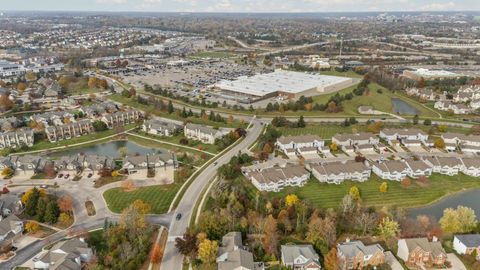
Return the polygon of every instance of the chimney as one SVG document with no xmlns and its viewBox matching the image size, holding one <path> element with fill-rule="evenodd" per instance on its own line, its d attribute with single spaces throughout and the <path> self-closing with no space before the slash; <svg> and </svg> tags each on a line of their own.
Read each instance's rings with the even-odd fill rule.
<svg viewBox="0 0 480 270">
<path fill-rule="evenodd" d="M 350 242 L 350 238 L 346 238 L 346 241 L 344 242 L 349 243 Z"/>
<path fill-rule="evenodd" d="M 435 236 L 432 237 L 432 242 L 437 242 L 438 240 L 439 239 Z"/>
</svg>

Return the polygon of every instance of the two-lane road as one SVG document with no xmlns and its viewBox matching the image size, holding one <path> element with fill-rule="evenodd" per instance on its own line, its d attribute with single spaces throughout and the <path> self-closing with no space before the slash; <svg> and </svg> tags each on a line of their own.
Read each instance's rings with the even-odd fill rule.
<svg viewBox="0 0 480 270">
<path fill-rule="evenodd" d="M 201 198 L 202 192 L 208 184 L 210 180 L 214 178 L 217 172 L 218 167 L 229 162 L 232 157 L 240 151 L 245 151 L 249 146 L 253 144 L 260 135 L 263 129 L 263 126 L 259 120 L 254 119 L 251 126 L 247 131 L 246 137 L 229 151 L 217 159 L 217 165 L 212 164 L 206 168 L 195 178 L 186 191 L 178 205 L 174 213 L 172 222 L 171 222 L 169 230 L 169 239 L 166 246 L 163 259 L 161 266 L 161 270 L 171 270 L 182 269 L 183 257 L 176 249 L 174 239 L 177 237 L 182 237 L 189 225 L 193 210 L 198 202 Z M 182 218 L 178 221 L 174 219 L 178 213 L 182 214 Z"/>
</svg>

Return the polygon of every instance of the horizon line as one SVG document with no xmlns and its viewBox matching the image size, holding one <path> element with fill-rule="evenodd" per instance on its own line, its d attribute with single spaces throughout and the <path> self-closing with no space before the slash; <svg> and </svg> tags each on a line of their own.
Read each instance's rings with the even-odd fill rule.
<svg viewBox="0 0 480 270">
<path fill-rule="evenodd" d="M 417 10 L 393 10 L 351 11 L 297 11 L 293 12 L 283 11 L 158 11 L 136 10 L 92 10 L 0 10 L 1 13 L 10 12 L 76 12 L 93 12 L 120 13 L 178 13 L 201 14 L 316 14 L 339 13 L 376 13 L 380 12 L 387 13 L 399 13 L 403 12 L 414 13 L 426 13 L 430 12 L 435 13 L 456 13 L 460 12 L 471 13 L 480 12 L 480 8 L 479 10 L 425 10 L 421 11 Z"/>
</svg>

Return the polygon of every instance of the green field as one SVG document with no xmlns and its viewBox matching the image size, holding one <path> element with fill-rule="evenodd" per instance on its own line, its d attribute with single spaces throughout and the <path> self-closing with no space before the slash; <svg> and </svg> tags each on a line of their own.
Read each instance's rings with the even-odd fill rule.
<svg viewBox="0 0 480 270">
<path fill-rule="evenodd" d="M 358 125 L 358 124 L 347 127 L 344 127 L 340 125 L 330 124 L 311 124 L 313 125 L 308 125 L 304 128 L 289 128 L 281 127 L 277 129 L 285 136 L 311 135 L 317 135 L 323 139 L 329 140 L 335 135 L 339 133 L 352 133 L 352 129 L 356 129 L 359 133 L 360 132 L 366 131 L 366 125 Z"/>
<path fill-rule="evenodd" d="M 168 185 L 159 185 L 139 188 L 133 191 L 126 192 L 119 188 L 108 189 L 103 195 L 107 203 L 107 207 L 112 211 L 116 213 L 122 213 L 120 212 L 136 200 L 141 200 L 151 206 L 151 214 L 161 214 L 167 212 L 170 205 L 181 185 L 181 182 Z"/>
<path fill-rule="evenodd" d="M 371 179 L 363 183 L 350 181 L 346 181 L 340 185 L 320 183 L 316 179 L 312 179 L 303 187 L 289 187 L 277 193 L 264 193 L 269 197 L 275 197 L 282 198 L 289 194 L 296 194 L 301 198 L 320 208 L 334 208 L 340 205 L 342 199 L 348 192 L 350 188 L 355 185 L 359 188 L 361 194 L 362 202 L 367 206 L 383 207 L 384 206 L 415 207 L 426 205 L 433 202 L 447 195 L 464 190 L 474 188 L 480 188 L 480 179 L 460 174 L 452 177 L 438 174 L 432 175 L 429 179 L 430 183 L 428 187 L 421 187 L 413 181 L 411 186 L 407 188 L 402 187 L 400 182 L 383 180 L 372 174 Z M 388 191 L 383 194 L 379 192 L 379 186 L 384 181 L 388 182 Z M 249 184 L 249 196 L 254 198 L 256 190 L 253 185 Z"/>
<path fill-rule="evenodd" d="M 312 135 L 317 135 L 322 138 L 329 140 L 335 135 L 339 133 L 351 133 L 354 129 L 358 132 L 366 132 L 368 127 L 364 124 L 357 124 L 346 127 L 339 124 L 309 124 L 303 128 L 290 128 L 282 127 L 276 128 L 285 136 Z M 422 130 L 428 133 L 432 126 L 425 126 L 422 122 L 417 125 L 407 124 L 391 124 L 385 123 L 383 128 L 417 128 Z M 467 134 L 470 132 L 470 129 L 461 127 L 451 127 L 446 127 L 446 132 L 453 132 Z M 433 135 L 441 135 L 437 130 Z"/>
</svg>

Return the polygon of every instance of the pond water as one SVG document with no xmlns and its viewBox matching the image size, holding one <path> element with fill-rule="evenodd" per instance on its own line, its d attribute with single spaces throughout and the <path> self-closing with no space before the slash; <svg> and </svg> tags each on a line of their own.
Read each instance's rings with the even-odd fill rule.
<svg viewBox="0 0 480 270">
<path fill-rule="evenodd" d="M 417 109 L 408 103 L 398 98 L 392 98 L 391 101 L 393 106 L 393 110 L 395 114 L 406 115 L 418 115 L 419 113 Z"/>
<path fill-rule="evenodd" d="M 435 203 L 428 206 L 417 208 L 413 208 L 408 211 L 410 217 L 414 218 L 418 215 L 425 215 L 434 216 L 438 220 L 442 217 L 444 209 L 449 208 L 455 208 L 460 205 L 465 206 L 471 208 L 476 212 L 477 218 L 480 218 L 480 189 L 473 189 L 450 196 L 447 197 Z"/>
<path fill-rule="evenodd" d="M 50 154 L 50 156 L 56 156 L 75 155 L 81 153 L 87 154 L 91 154 L 104 155 L 116 158 L 120 156 L 117 150 L 123 147 L 126 147 L 128 151 L 128 154 L 132 155 L 137 153 L 142 155 L 147 154 L 160 153 L 164 153 L 168 151 L 164 149 L 154 148 L 147 148 L 129 141 L 113 141 L 94 145 L 90 145 L 85 147 L 68 150 L 57 152 Z"/>
</svg>

